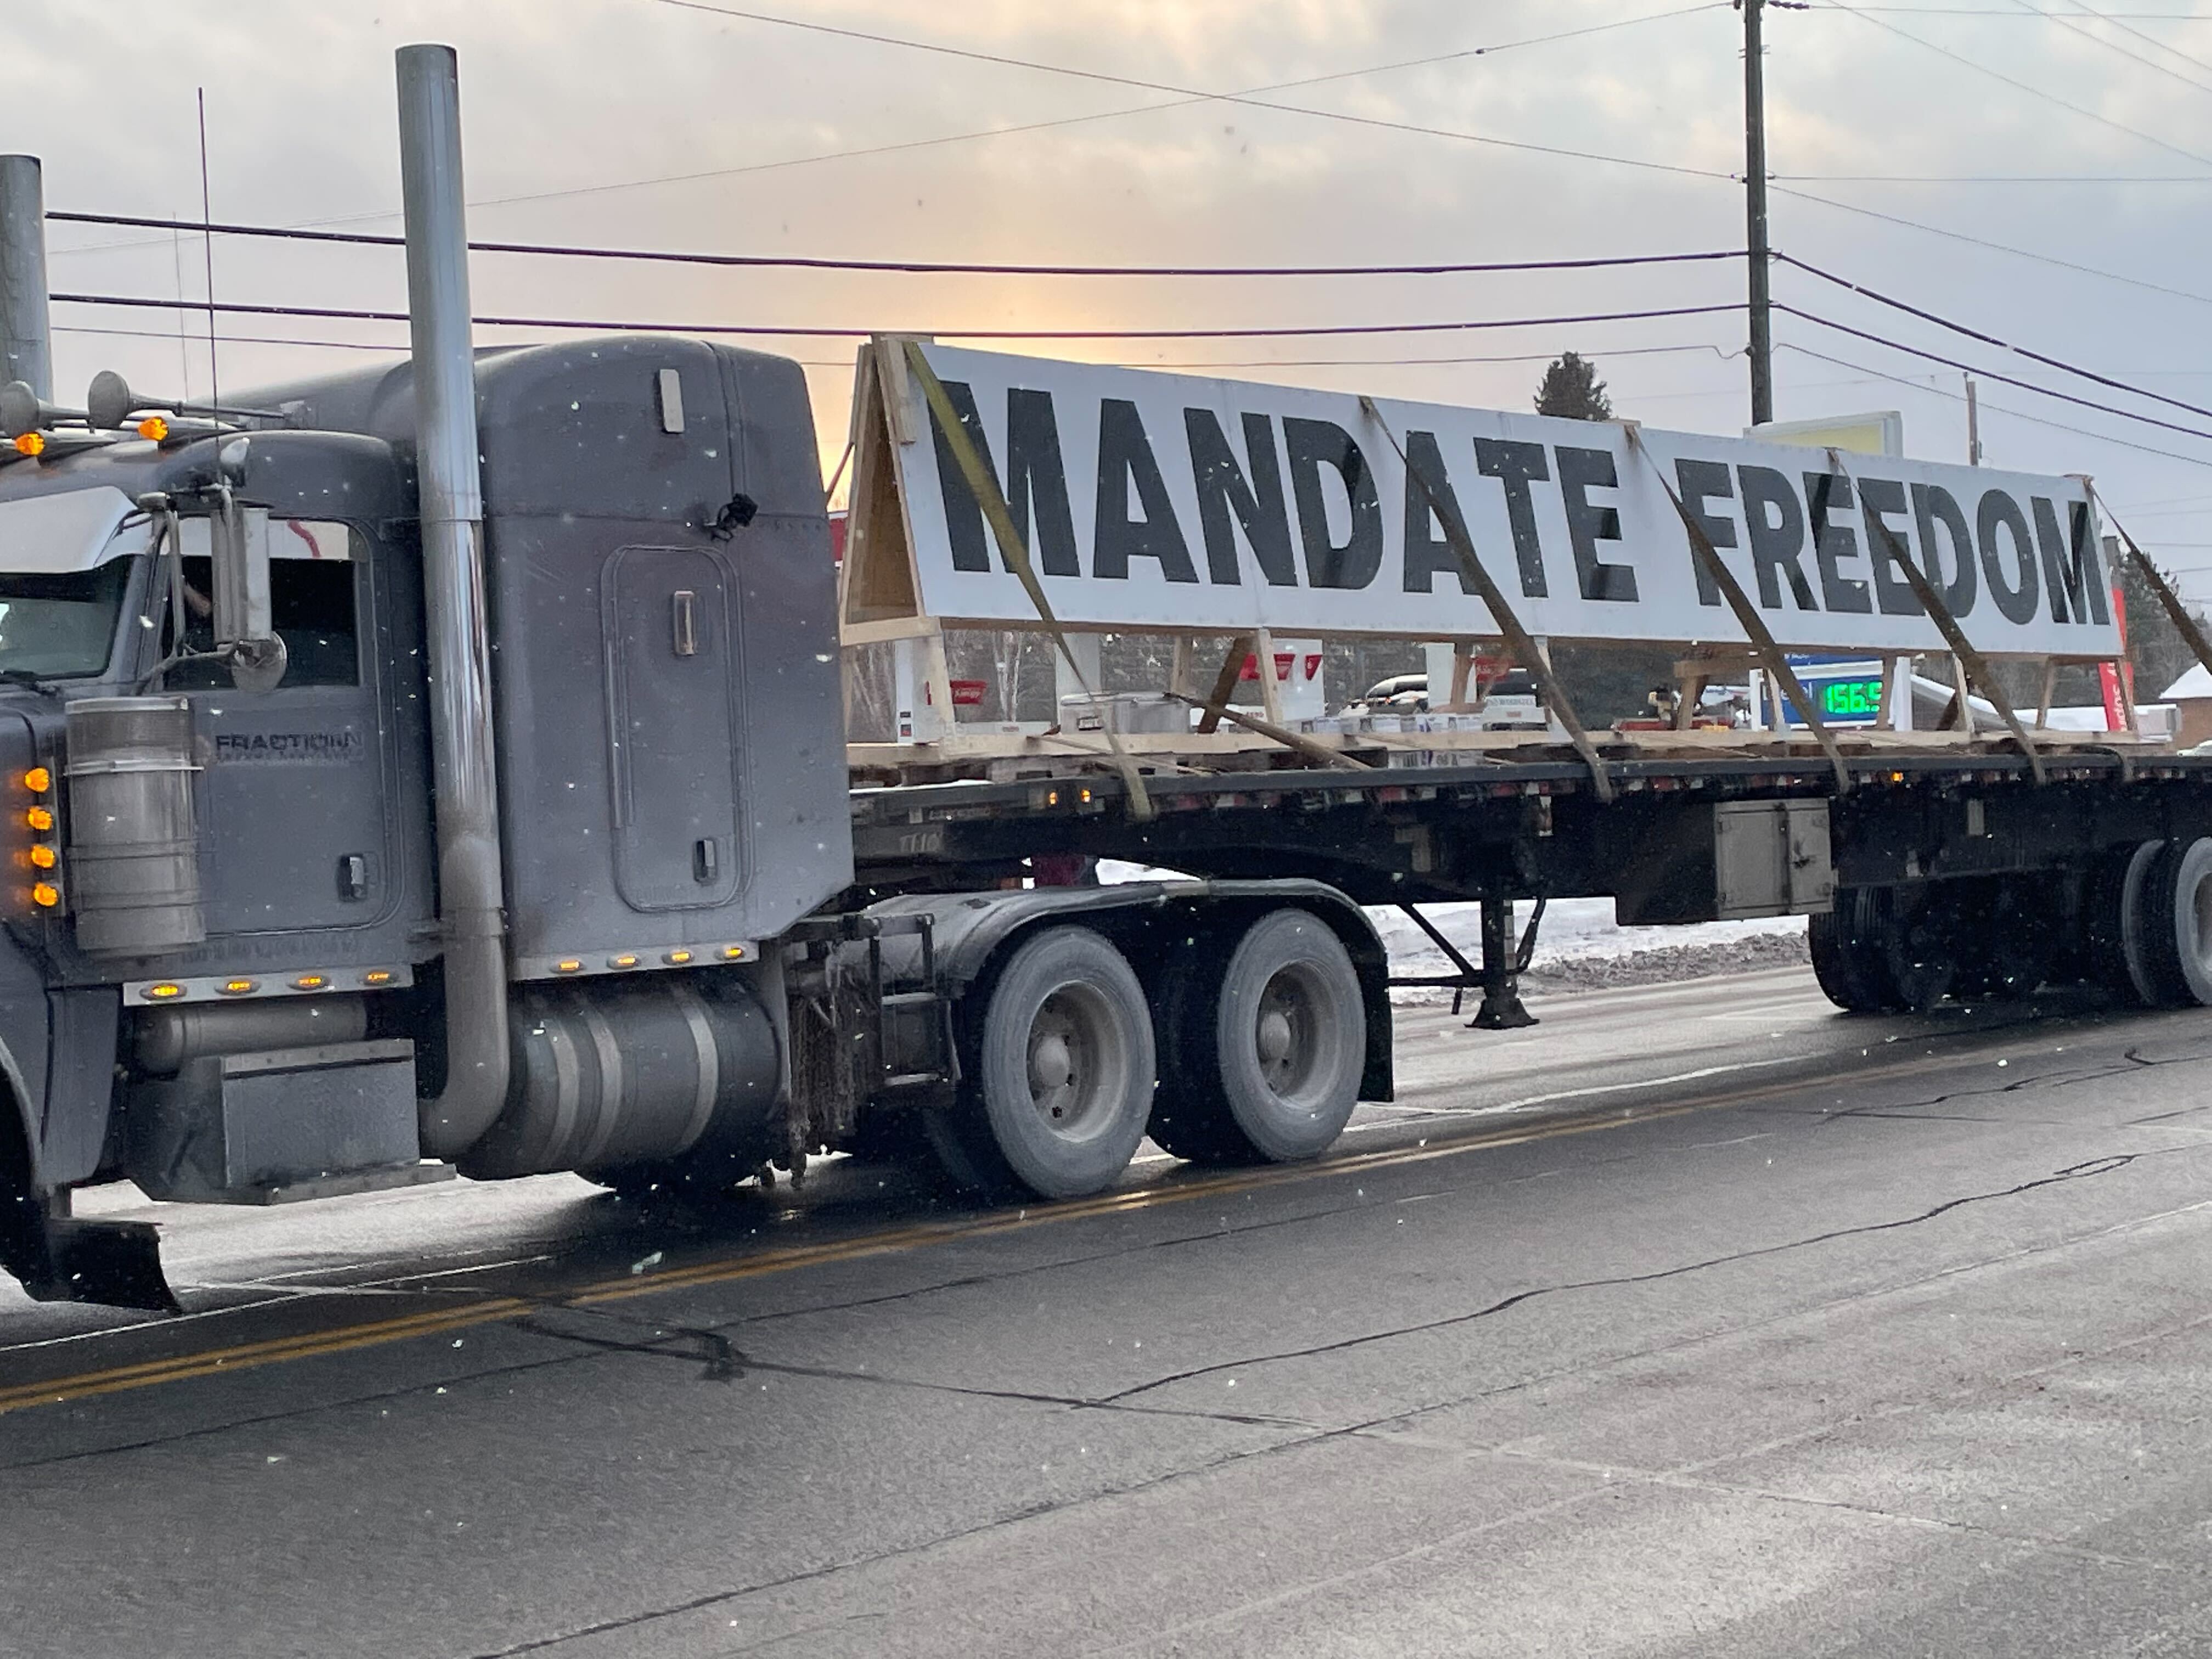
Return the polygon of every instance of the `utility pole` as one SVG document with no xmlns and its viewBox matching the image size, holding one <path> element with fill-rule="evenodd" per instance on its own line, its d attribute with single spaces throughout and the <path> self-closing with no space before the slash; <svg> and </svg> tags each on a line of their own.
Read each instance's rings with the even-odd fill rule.
<svg viewBox="0 0 2212 1659">
<path fill-rule="evenodd" d="M 1755 426 L 1773 419 L 1767 190 L 1761 27 L 1764 0 L 1739 0 L 1743 15 L 1746 134 L 1746 167 L 1751 421 Z"/>
<path fill-rule="evenodd" d="M 1978 428 L 1978 407 L 1977 382 L 1970 374 L 1964 377 L 1969 460 L 1969 465 L 1978 466 L 1982 464 L 1983 451 Z"/>
</svg>

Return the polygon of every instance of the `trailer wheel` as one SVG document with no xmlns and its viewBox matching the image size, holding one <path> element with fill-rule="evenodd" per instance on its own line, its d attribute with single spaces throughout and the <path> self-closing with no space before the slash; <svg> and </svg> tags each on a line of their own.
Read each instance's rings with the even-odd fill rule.
<svg viewBox="0 0 2212 1659">
<path fill-rule="evenodd" d="M 1845 888 L 1838 890 L 1832 911 L 1808 917 L 1808 950 L 1817 981 L 1831 1002 L 1850 1013 L 1880 1012 L 1887 1005 L 1881 964 L 1877 946 L 1876 889 Z"/>
<path fill-rule="evenodd" d="M 2146 1006 L 2155 1003 L 2143 949 L 2142 895 L 2146 876 L 2166 843 L 2154 840 L 2112 848 L 2095 865 L 2084 888 L 2082 927 L 2084 950 L 2093 979 L 2122 997 Z"/>
<path fill-rule="evenodd" d="M 1883 1006 L 1890 1012 L 1925 1012 L 1950 990 L 1957 969 L 1955 909 L 1950 896 L 1929 884 L 1880 890 L 1880 939 L 1886 995 Z"/>
<path fill-rule="evenodd" d="M 2146 866 L 2130 915 L 2137 921 L 2130 951 L 2130 966 L 2142 975 L 2138 983 L 2147 1002 L 2158 1006 L 2212 1006 L 2212 838 L 2166 842 Z"/>
<path fill-rule="evenodd" d="M 1335 932 L 1307 910 L 1284 908 L 1261 917 L 1240 938 L 1213 986 L 1199 972 L 1182 972 L 1170 987 L 1159 1092 L 1151 1123 L 1152 1137 L 1168 1151 L 1194 1162 L 1295 1161 L 1316 1157 L 1337 1139 L 1356 1104 L 1366 1048 L 1366 1013 L 1358 973 Z"/>
<path fill-rule="evenodd" d="M 1121 952 L 1095 931 L 1061 926 L 1040 933 L 1017 948 L 991 987 L 974 1035 L 972 1084 L 951 1108 L 927 1114 L 925 1125 L 947 1173 L 962 1186 L 990 1190 L 1015 1185 L 1046 1198 L 1072 1198 L 1103 1190 L 1126 1169 L 1144 1135 L 1154 1088 L 1155 1052 L 1150 1013 L 1141 986 Z"/>
</svg>

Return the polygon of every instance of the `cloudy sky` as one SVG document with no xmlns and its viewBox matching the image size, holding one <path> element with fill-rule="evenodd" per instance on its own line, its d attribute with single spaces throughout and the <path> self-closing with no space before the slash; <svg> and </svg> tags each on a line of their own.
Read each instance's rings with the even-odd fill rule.
<svg viewBox="0 0 2212 1659">
<path fill-rule="evenodd" d="M 197 217 L 201 197 L 195 94 L 204 88 L 216 218 L 390 231 L 398 225 L 392 49 L 438 39 L 459 49 L 472 230 L 479 236 L 630 246 L 896 258 L 1178 264 L 1510 260 L 1735 248 L 1743 241 L 1741 16 L 1729 4 L 1662 0 L 754 0 L 750 16 L 666 0 L 110 1 L 13 9 L 0 149 L 43 154 L 51 209 Z M 2212 8 L 2181 0 L 1817 0 L 1766 15 L 1774 245 L 1784 252 L 1993 336 L 2170 398 L 2212 409 Z M 1650 269 L 1364 279 L 1020 278 L 717 270 L 478 256 L 477 310 L 533 317 L 893 330 L 1219 328 L 1508 319 L 1716 304 L 1741 298 L 1741 261 Z M 1570 346 L 1597 360 L 1621 412 L 1657 425 L 1730 432 L 1748 418 L 1740 312 L 1638 320 L 1296 340 L 1056 343 L 1036 350 L 1457 403 L 1523 408 L 1545 359 Z M 1887 340 L 2170 422 L 2177 432 L 1984 380 L 1982 433 L 1991 465 L 2091 474 L 2138 537 L 2212 597 L 2212 418 L 2061 374 L 1784 267 L 1778 300 Z M 1779 417 L 1899 409 L 1912 454 L 1963 459 L 1966 427 L 1959 372 L 1795 314 L 1777 317 Z M 221 300 L 394 308 L 404 304 L 396 252 L 218 240 L 213 283 Z M 204 313 L 58 305 L 58 386 L 113 366 L 145 387 L 207 387 Z M 201 299 L 208 280 L 198 238 L 57 224 L 50 267 L 57 292 Z M 222 320 L 220 374 L 234 386 L 359 358 L 404 338 L 391 326 L 238 318 Z M 828 460 L 842 447 L 852 341 L 770 336 L 759 343 L 807 362 Z"/>
</svg>

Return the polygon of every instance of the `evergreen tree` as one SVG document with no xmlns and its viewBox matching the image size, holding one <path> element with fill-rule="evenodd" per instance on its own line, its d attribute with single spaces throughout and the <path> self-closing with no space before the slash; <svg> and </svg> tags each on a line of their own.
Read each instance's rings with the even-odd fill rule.
<svg viewBox="0 0 2212 1659">
<path fill-rule="evenodd" d="M 1613 419 L 1613 410 L 1605 383 L 1597 379 L 1594 364 L 1571 349 L 1549 364 L 1537 389 L 1534 409 L 1539 415 L 1574 419 L 1601 421 Z"/>
</svg>

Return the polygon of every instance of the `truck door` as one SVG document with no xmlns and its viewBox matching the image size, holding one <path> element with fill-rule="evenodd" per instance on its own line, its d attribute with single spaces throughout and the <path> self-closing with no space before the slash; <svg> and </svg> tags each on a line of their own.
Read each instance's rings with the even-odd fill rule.
<svg viewBox="0 0 2212 1659">
<path fill-rule="evenodd" d="M 270 537 L 272 621 L 289 653 L 286 673 L 277 688 L 264 692 L 239 691 L 219 665 L 185 665 L 167 676 L 168 688 L 191 696 L 209 747 L 200 798 L 204 842 L 212 848 L 203 873 L 207 924 L 211 936 L 361 927 L 385 919 L 399 896 L 391 790 L 390 735 L 380 731 L 371 565 L 365 540 L 340 522 L 256 519 L 252 532 Z M 205 649 L 211 644 L 205 521 L 185 520 L 184 543 L 189 642 Z"/>
<path fill-rule="evenodd" d="M 699 550 L 632 546 L 610 558 L 602 591 L 614 781 L 617 884 L 623 900 L 641 913 L 709 907 L 727 902 L 743 884 L 744 856 L 737 811 L 737 676 L 725 567 L 712 553 Z"/>
</svg>

